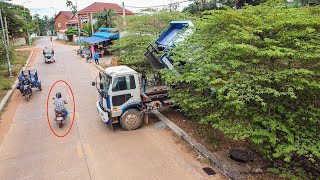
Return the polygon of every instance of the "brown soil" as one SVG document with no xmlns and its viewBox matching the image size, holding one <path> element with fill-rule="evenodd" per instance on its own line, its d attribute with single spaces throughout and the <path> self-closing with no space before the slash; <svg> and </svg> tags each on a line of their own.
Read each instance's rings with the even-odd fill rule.
<svg viewBox="0 0 320 180">
<path fill-rule="evenodd" d="M 0 119 L 0 145 L 1 145 L 4 138 L 10 128 L 12 122 L 16 111 L 21 100 L 21 95 L 19 91 L 14 91 L 7 104 L 7 106 L 4 111 Z"/>
<path fill-rule="evenodd" d="M 180 112 L 171 108 L 167 107 L 160 110 L 161 113 L 182 129 L 198 142 L 200 143 L 213 153 L 215 153 L 226 160 L 232 163 L 232 166 L 237 170 L 241 169 L 241 166 L 258 167 L 263 164 L 267 164 L 259 155 L 255 154 L 255 161 L 245 164 L 240 164 L 235 161 L 231 162 L 229 157 L 220 155 L 232 148 L 237 148 L 250 150 L 250 143 L 246 141 L 236 140 L 238 141 L 225 137 L 221 131 L 213 129 L 210 125 L 202 125 L 195 121 L 196 120 L 191 120 L 186 117 Z M 253 173 L 247 172 L 249 173 L 241 173 L 248 179 L 257 179 L 261 180 L 272 179 L 282 179 L 277 174 L 267 173 Z"/>
<path fill-rule="evenodd" d="M 181 113 L 171 108 L 165 108 L 159 111 L 161 112 L 161 113 L 185 131 L 196 140 L 203 145 L 209 150 L 212 152 L 220 151 L 225 149 L 236 148 L 244 148 L 249 146 L 249 144 L 245 141 L 236 141 L 225 137 L 223 133 L 222 132 L 218 130 L 214 130 L 211 126 L 207 125 L 202 125 L 197 122 L 193 120 L 190 120 Z"/>
</svg>

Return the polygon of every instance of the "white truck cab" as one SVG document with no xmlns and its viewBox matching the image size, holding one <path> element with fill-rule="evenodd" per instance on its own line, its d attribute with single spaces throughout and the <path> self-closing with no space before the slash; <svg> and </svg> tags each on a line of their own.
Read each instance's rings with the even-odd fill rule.
<svg viewBox="0 0 320 180">
<path fill-rule="evenodd" d="M 99 76 L 97 77 L 95 82 L 92 82 L 92 85 L 96 87 L 99 93 L 99 100 L 95 103 L 100 117 L 104 123 L 113 127 L 112 125 L 119 122 L 124 129 L 129 130 L 133 130 L 138 128 L 142 125 L 144 116 L 147 120 L 147 114 L 149 110 L 155 109 L 159 109 L 165 105 L 169 105 L 172 103 L 168 100 L 166 92 L 168 90 L 166 86 L 161 86 L 155 87 L 150 89 L 148 93 L 142 93 L 141 76 L 134 70 L 126 66 L 115 66 L 113 67 L 109 67 L 104 70 L 99 72 Z"/>
<path fill-rule="evenodd" d="M 99 73 L 99 75 L 96 80 L 97 81 L 91 84 L 96 86 L 99 92 L 100 99 L 96 103 L 99 115 L 105 124 L 111 125 L 114 123 L 120 122 L 121 125 L 124 129 L 131 130 L 139 128 L 141 126 L 142 122 L 143 113 L 141 113 L 142 103 L 141 96 L 140 81 L 139 74 L 134 70 L 126 66 L 116 66 L 114 67 L 109 67 Z"/>
</svg>

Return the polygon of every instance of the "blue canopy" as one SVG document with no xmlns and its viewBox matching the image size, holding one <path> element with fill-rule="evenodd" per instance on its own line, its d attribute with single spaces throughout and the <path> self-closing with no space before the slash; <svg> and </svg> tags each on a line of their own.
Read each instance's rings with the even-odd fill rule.
<svg viewBox="0 0 320 180">
<path fill-rule="evenodd" d="M 104 38 L 93 36 L 91 37 L 89 37 L 81 39 L 81 41 L 86 42 L 90 44 L 95 44 L 101 42 L 110 40 L 108 38 Z"/>
<path fill-rule="evenodd" d="M 119 30 L 116 28 L 100 28 L 97 30 L 107 32 L 114 32 Z"/>
<path fill-rule="evenodd" d="M 115 38 L 117 34 L 116 33 L 104 32 L 97 32 L 92 35 L 95 37 L 104 38 L 108 39 Z"/>
</svg>

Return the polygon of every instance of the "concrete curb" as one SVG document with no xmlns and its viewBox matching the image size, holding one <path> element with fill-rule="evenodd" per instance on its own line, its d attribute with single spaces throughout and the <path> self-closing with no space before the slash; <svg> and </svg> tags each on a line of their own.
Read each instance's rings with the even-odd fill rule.
<svg viewBox="0 0 320 180">
<path fill-rule="evenodd" d="M 167 118 L 158 111 L 156 110 L 152 110 L 151 112 L 160 120 L 164 122 L 172 131 L 182 139 L 189 143 L 191 147 L 195 149 L 197 151 L 202 155 L 207 158 L 211 165 L 212 165 L 217 168 L 220 172 L 221 173 L 228 178 L 234 180 L 245 180 L 246 178 L 239 173 L 239 172 L 235 170 L 227 164 L 223 162 L 223 160 L 205 148 L 204 146 L 193 139 L 184 131 Z"/>
<path fill-rule="evenodd" d="M 102 71 L 104 70 L 100 65 L 96 65 L 92 60 L 91 63 L 92 64 L 97 68 Z"/>
<path fill-rule="evenodd" d="M 13 93 L 16 88 L 16 87 L 18 83 L 18 78 L 16 78 L 16 79 L 11 87 L 11 89 L 9 90 L 1 101 L 0 104 L 0 112 L 3 109 L 5 104 L 9 99 Z M 33 55 L 34 51 L 35 50 L 31 49 L 31 52 L 26 63 L 22 69 L 24 71 L 28 65 Z"/>
</svg>

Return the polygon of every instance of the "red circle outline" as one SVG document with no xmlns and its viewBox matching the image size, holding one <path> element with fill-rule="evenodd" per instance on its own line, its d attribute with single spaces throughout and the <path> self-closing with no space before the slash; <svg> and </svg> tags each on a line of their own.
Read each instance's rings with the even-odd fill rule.
<svg viewBox="0 0 320 180">
<path fill-rule="evenodd" d="M 74 119 L 76 110 L 76 106 L 74 98 L 74 95 L 72 90 L 70 86 L 66 81 L 62 80 L 57 80 L 51 87 L 49 92 L 48 95 L 46 105 L 46 114 L 48 123 L 50 128 L 54 135 L 60 138 L 62 138 L 69 134 L 69 132 L 70 132 L 72 128 L 74 123 Z M 48 111 L 48 105 L 51 92 L 54 86 L 58 83 L 61 82 L 65 83 L 68 87 L 72 95 L 73 104 L 74 104 L 73 112 L 72 121 L 71 125 L 69 129 L 65 134 L 61 136 L 56 133 L 53 129 L 51 125 L 49 116 Z"/>
</svg>

